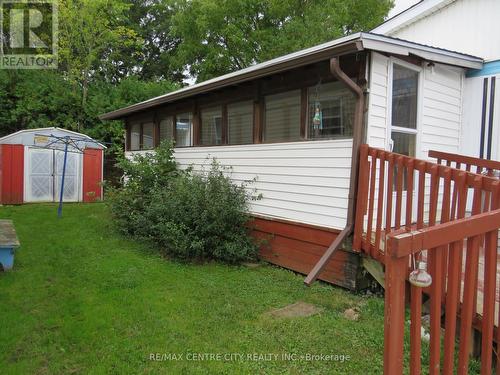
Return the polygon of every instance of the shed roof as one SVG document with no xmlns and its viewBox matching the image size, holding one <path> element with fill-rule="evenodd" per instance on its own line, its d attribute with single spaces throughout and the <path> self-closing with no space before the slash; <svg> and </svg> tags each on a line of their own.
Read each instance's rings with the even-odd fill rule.
<svg viewBox="0 0 500 375">
<path fill-rule="evenodd" d="M 373 33 L 360 32 L 309 48 L 273 59 L 268 61 L 193 85 L 188 87 L 101 115 L 99 119 L 106 120 L 119 119 L 143 110 L 225 87 L 299 67 L 336 56 L 363 50 L 371 50 L 405 56 L 414 55 L 432 61 L 467 68 L 480 69 L 484 63 L 482 58 L 444 49 L 429 46 Z"/>
<path fill-rule="evenodd" d="M 87 147 L 104 149 L 107 147 L 101 143 L 94 140 L 88 135 L 76 132 L 66 129 L 55 127 L 49 127 L 45 128 L 25 129 L 10 134 L 0 138 L 0 144 L 17 144 L 30 145 L 34 144 L 34 134 L 52 135 L 62 136 L 63 134 L 82 138 L 81 143 L 85 143 Z"/>
</svg>

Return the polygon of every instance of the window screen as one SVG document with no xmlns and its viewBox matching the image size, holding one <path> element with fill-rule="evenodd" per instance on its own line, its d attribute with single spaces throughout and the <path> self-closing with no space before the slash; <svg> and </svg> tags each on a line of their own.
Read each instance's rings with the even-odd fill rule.
<svg viewBox="0 0 500 375">
<path fill-rule="evenodd" d="M 144 123 L 142 124 L 143 128 L 143 134 L 142 149 L 145 150 L 149 150 L 154 148 L 154 123 L 149 122 L 151 123 Z"/>
<path fill-rule="evenodd" d="M 222 143 L 222 112 L 221 107 L 213 107 L 215 108 L 203 109 L 201 111 L 201 145 L 218 145 Z"/>
<path fill-rule="evenodd" d="M 160 142 L 166 140 L 172 140 L 173 138 L 173 119 L 171 116 L 167 117 L 166 117 L 160 121 L 159 128 L 159 130 Z"/>
<path fill-rule="evenodd" d="M 418 72 L 396 64 L 393 65 L 392 100 L 392 127 L 403 127 L 412 129 L 416 129 L 417 109 Z"/>
<path fill-rule="evenodd" d="M 265 119 L 264 142 L 282 142 L 300 140 L 300 121 L 301 99 L 300 90 L 296 90 L 265 97 Z"/>
<path fill-rule="evenodd" d="M 140 123 L 136 123 L 131 125 L 130 130 L 130 150 L 134 151 L 136 150 L 140 150 L 140 127 L 141 127 Z"/>
<path fill-rule="evenodd" d="M 338 82 L 333 82 L 309 88 L 308 93 L 308 138 L 313 139 L 322 139 L 352 136 L 352 131 L 354 115 L 355 99 L 352 93 L 347 90 Z"/>
<path fill-rule="evenodd" d="M 191 146 L 192 142 L 192 113 L 184 113 L 176 116 L 176 146 L 179 147 Z"/>
<path fill-rule="evenodd" d="M 228 127 L 228 144 L 249 144 L 253 143 L 253 101 L 248 101 L 244 102 L 240 102 L 227 105 Z"/>
</svg>

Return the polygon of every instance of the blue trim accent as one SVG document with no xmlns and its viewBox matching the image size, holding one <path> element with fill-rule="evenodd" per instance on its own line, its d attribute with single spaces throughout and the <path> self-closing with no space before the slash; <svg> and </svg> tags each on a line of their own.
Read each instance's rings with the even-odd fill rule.
<svg viewBox="0 0 500 375">
<path fill-rule="evenodd" d="M 482 69 L 471 69 L 467 71 L 466 76 L 468 78 L 486 76 L 493 75 L 499 73 L 500 73 L 500 60 L 498 60 L 494 61 L 488 62 L 484 64 Z"/>
</svg>

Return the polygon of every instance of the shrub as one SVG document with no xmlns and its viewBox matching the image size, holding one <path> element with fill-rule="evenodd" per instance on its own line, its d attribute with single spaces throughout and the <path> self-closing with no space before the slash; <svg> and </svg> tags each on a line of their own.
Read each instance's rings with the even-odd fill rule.
<svg viewBox="0 0 500 375">
<path fill-rule="evenodd" d="M 111 211 L 117 225 L 124 232 L 155 244 L 164 253 L 183 260 L 205 260 L 212 259 L 230 263 L 235 263 L 255 258 L 257 253 L 257 247 L 249 235 L 248 221 L 249 219 L 248 202 L 254 198 L 244 185 L 235 185 L 228 176 L 229 171 L 214 161 L 209 169 L 195 173 L 190 169 L 186 171 L 179 171 L 173 158 L 171 145 L 163 144 L 158 149 L 159 156 L 141 157 L 121 163 L 126 177 L 126 183 L 123 187 L 112 192 L 110 201 Z"/>
<path fill-rule="evenodd" d="M 123 158 L 117 163 L 118 168 L 122 170 L 124 183 L 120 188 L 110 188 L 107 199 L 113 218 L 118 229 L 123 233 L 133 235 L 143 232 L 145 228 L 141 226 L 143 216 L 146 208 L 150 205 L 151 198 L 155 191 L 168 188 L 169 184 L 181 173 L 178 168 L 173 156 L 173 151 L 172 144 L 168 142 L 162 142 L 155 152 L 143 154 L 135 154 L 132 160 Z"/>
</svg>

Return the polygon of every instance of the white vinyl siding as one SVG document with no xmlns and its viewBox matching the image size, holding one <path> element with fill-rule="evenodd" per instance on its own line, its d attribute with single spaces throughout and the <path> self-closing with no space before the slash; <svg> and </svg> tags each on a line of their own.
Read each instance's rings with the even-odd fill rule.
<svg viewBox="0 0 500 375">
<path fill-rule="evenodd" d="M 429 150 L 435 150 L 454 153 L 459 153 L 460 142 L 462 103 L 463 93 L 462 86 L 464 75 L 463 70 L 437 64 L 432 67 L 426 66 L 424 70 L 422 105 L 420 148 L 422 157 L 426 157 Z"/>
<path fill-rule="evenodd" d="M 237 183 L 249 182 L 248 188 L 262 194 L 261 200 L 251 202 L 251 213 L 277 218 L 338 229 L 343 229 L 346 223 L 351 162 L 352 139 L 339 140 L 312 141 L 275 144 L 257 144 L 249 145 L 179 148 L 175 149 L 175 156 L 182 169 L 192 165 L 195 170 L 200 170 L 203 166 L 208 167 L 214 157 L 223 165 L 232 167 L 231 178 Z M 134 154 L 128 151 L 127 156 Z M 250 182 L 255 178 L 256 182 Z"/>
<path fill-rule="evenodd" d="M 385 149 L 387 144 L 388 110 L 389 106 L 388 102 L 389 88 L 389 58 L 380 54 L 372 53 L 370 77 L 369 81 L 370 87 L 368 110 L 367 142 L 370 146 Z"/>
<path fill-rule="evenodd" d="M 495 60 L 500 58 L 500 23 L 498 19 L 500 12 L 500 0 L 457 0 L 440 9 L 392 32 L 387 33 L 387 35 L 415 42 L 447 49 L 481 57 L 487 60 Z"/>
</svg>

